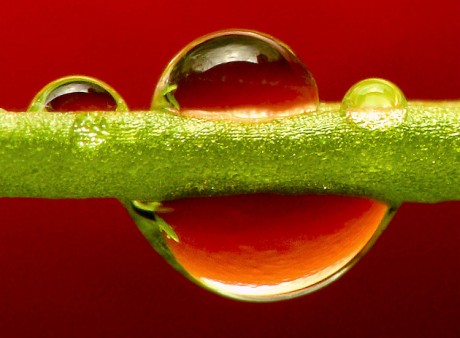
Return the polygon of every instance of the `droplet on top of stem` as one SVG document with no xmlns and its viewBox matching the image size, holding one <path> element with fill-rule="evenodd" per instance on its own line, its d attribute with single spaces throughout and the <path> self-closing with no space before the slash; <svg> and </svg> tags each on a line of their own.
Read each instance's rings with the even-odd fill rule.
<svg viewBox="0 0 460 338">
<path fill-rule="evenodd" d="M 128 109 L 125 102 L 115 90 L 105 83 L 94 78 L 83 76 L 69 76 L 57 80 L 50 83 L 41 90 L 36 96 L 29 107 L 29 111 L 67 112 L 76 111 L 127 111 Z"/>
<path fill-rule="evenodd" d="M 208 119 L 221 119 L 253 121 L 269 120 L 316 110 L 318 105 L 318 93 L 315 80 L 308 69 L 286 45 L 267 35 L 251 31 L 235 30 L 214 33 L 198 39 L 187 46 L 173 59 L 164 72 L 156 88 L 152 103 L 152 109 L 164 108 L 182 115 Z"/>
<path fill-rule="evenodd" d="M 342 110 L 346 113 L 348 121 L 362 127 L 375 129 L 380 128 L 387 128 L 402 123 L 405 119 L 406 113 L 407 101 L 402 91 L 396 85 L 389 81 L 377 78 L 371 78 L 359 82 L 351 87 L 345 95 L 342 101 Z"/>
</svg>

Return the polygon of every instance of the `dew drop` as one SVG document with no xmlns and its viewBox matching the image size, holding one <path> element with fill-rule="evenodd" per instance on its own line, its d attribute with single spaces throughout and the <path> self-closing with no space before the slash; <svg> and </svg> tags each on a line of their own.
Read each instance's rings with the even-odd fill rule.
<svg viewBox="0 0 460 338">
<path fill-rule="evenodd" d="M 94 78 L 83 76 L 68 76 L 57 80 L 50 83 L 39 92 L 33 100 L 29 107 L 29 111 L 41 112 L 45 111 L 50 112 L 91 111 L 127 111 L 128 109 L 124 101 L 118 93 L 107 84 Z"/>
<path fill-rule="evenodd" d="M 170 63 L 164 72 L 156 88 L 152 102 L 152 109 L 165 108 L 178 114 L 207 119 L 224 119 L 254 121 L 270 120 L 316 110 L 318 105 L 318 93 L 316 83 L 309 70 L 287 46 L 270 36 L 251 31 L 234 30 L 214 33 L 196 40 L 183 49 Z"/>
<path fill-rule="evenodd" d="M 160 239 L 150 239 L 152 245 L 178 269 L 198 284 L 225 296 L 241 300 L 265 302 L 292 298 L 312 292 L 334 281 L 352 266 L 374 242 L 392 216 L 389 207 L 384 203 L 363 198 L 326 195 L 298 195 L 257 194 L 249 195 L 196 198 L 149 204 L 133 202 L 135 213 L 141 220 L 136 221 L 142 230 L 146 221 L 156 222 Z M 143 231 L 148 238 L 152 233 Z"/>
<path fill-rule="evenodd" d="M 346 112 L 347 118 L 349 121 L 363 127 L 370 128 L 384 128 L 393 126 L 402 123 L 405 119 L 406 113 L 407 101 L 402 91 L 396 85 L 389 81 L 377 78 L 371 78 L 359 82 L 351 87 L 345 95 L 342 101 L 342 110 Z"/>
</svg>

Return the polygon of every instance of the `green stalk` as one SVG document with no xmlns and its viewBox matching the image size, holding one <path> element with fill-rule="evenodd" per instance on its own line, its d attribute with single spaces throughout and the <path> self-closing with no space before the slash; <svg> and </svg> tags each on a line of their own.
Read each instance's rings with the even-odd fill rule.
<svg viewBox="0 0 460 338">
<path fill-rule="evenodd" d="M 371 197 L 393 203 L 406 201 L 431 202 L 460 199 L 460 102 L 419 102 L 409 104 L 403 119 L 397 111 L 386 112 L 388 121 L 356 123 L 340 109 L 339 104 L 322 104 L 316 113 L 261 123 L 242 123 L 218 121 L 208 121 L 181 117 L 162 111 L 138 112 L 100 112 L 66 113 L 30 112 L 20 113 L 0 112 L 0 197 L 80 198 L 115 197 L 124 200 L 162 200 L 193 196 L 265 192 L 342 194 Z"/>
</svg>

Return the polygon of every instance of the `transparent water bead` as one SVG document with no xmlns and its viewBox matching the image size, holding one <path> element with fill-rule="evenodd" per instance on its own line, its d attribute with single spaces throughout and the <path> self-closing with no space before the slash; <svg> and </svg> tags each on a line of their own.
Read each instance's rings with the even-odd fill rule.
<svg viewBox="0 0 460 338">
<path fill-rule="evenodd" d="M 350 88 L 342 100 L 342 110 L 346 112 L 347 119 L 351 122 L 362 127 L 376 129 L 387 128 L 402 123 L 405 119 L 406 113 L 407 101 L 402 91 L 396 85 L 389 81 L 377 78 L 371 78 L 359 82 Z"/>
<path fill-rule="evenodd" d="M 183 49 L 170 63 L 164 72 L 156 88 L 152 102 L 152 108 L 166 108 L 176 113 L 194 117 L 209 119 L 254 120 L 258 121 L 284 117 L 316 110 L 318 105 L 318 93 L 316 83 L 309 70 L 287 46 L 270 36 L 252 31 L 234 30 L 214 33 L 203 37 L 193 42 Z"/>
<path fill-rule="evenodd" d="M 325 195 L 306 195 L 302 196 L 269 194 L 257 194 L 186 199 L 152 204 L 135 203 L 139 227 L 145 229 L 145 221 L 156 223 L 158 238 L 150 240 L 159 252 L 163 254 L 173 265 L 199 284 L 217 293 L 233 298 L 250 301 L 274 301 L 296 297 L 319 289 L 337 278 L 356 262 L 375 240 L 393 215 L 384 203 L 361 198 Z"/>
<path fill-rule="evenodd" d="M 128 111 L 127 105 L 118 93 L 111 87 L 107 84 L 97 79 L 85 76 L 67 76 L 54 81 L 45 86 L 35 97 L 32 101 L 28 110 L 39 112 L 43 111 L 54 112 L 89 111 Z"/>
</svg>

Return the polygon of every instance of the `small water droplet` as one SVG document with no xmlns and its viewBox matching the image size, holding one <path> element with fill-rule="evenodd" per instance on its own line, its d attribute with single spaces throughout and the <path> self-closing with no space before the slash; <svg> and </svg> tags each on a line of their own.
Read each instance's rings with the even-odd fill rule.
<svg viewBox="0 0 460 338">
<path fill-rule="evenodd" d="M 41 90 L 35 97 L 29 107 L 28 111 L 39 112 L 60 112 L 83 111 L 128 111 L 126 104 L 119 94 L 107 84 L 94 78 L 83 76 L 68 76 L 57 80 L 50 83 Z"/>
<path fill-rule="evenodd" d="M 365 128 L 378 129 L 391 127 L 404 122 L 406 114 L 407 101 L 402 91 L 396 85 L 389 81 L 377 78 L 371 78 L 359 82 L 351 87 L 345 95 L 342 101 L 342 109 L 346 114 L 348 120 L 357 125 Z"/>
<path fill-rule="evenodd" d="M 151 203 L 133 202 L 136 222 L 153 245 L 170 263 L 197 283 L 217 293 L 233 298 L 251 301 L 273 301 L 291 298 L 312 292 L 334 281 L 356 262 L 376 239 L 390 219 L 392 214 L 384 203 L 363 198 L 323 195 L 297 195 L 257 194 L 253 195 L 227 196 L 178 200 L 161 203 Z M 144 231 L 146 222 L 156 223 L 158 237 L 152 239 L 152 233 Z M 161 214 L 161 222 L 155 219 Z"/>
<path fill-rule="evenodd" d="M 72 126 L 72 143 L 80 148 L 95 148 L 105 143 L 110 134 L 107 131 L 107 124 L 105 116 L 86 114 L 84 113 L 76 115 L 75 120 Z"/>
<path fill-rule="evenodd" d="M 236 30 L 213 33 L 193 42 L 183 49 L 170 63 L 163 74 L 156 88 L 152 103 L 152 109 L 165 108 L 176 113 L 194 117 L 209 119 L 224 119 L 253 121 L 269 120 L 316 110 L 318 105 L 318 93 L 315 80 L 307 68 L 287 46 L 272 37 L 252 31 Z"/>
</svg>

